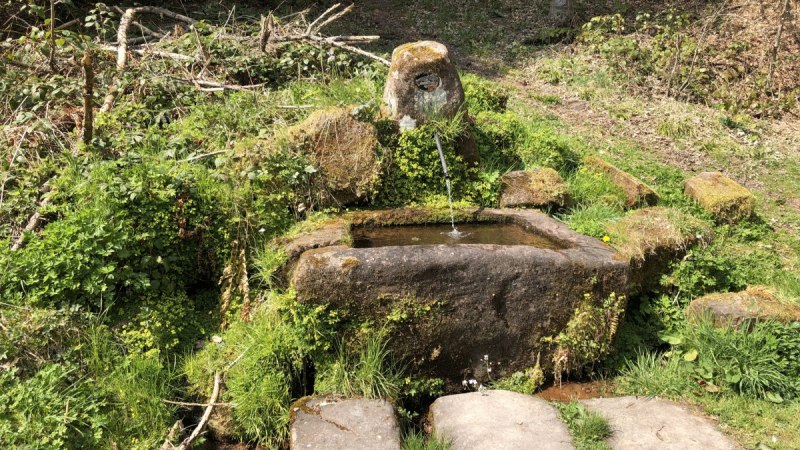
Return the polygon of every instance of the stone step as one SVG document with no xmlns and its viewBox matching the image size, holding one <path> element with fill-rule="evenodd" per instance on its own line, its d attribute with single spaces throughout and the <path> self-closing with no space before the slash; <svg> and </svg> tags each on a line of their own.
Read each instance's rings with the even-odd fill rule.
<svg viewBox="0 0 800 450">
<path fill-rule="evenodd" d="M 290 432 L 290 449 L 295 450 L 401 450 L 400 430 L 392 404 L 382 400 L 356 399 L 343 399 L 331 397 L 313 397 L 301 399 L 291 407 L 292 416 Z"/>
<path fill-rule="evenodd" d="M 695 414 L 685 407 L 666 400 L 638 397 L 617 397 L 615 398 L 601 398 L 581 401 L 587 408 L 600 414 L 608 420 L 613 433 L 608 443 L 614 450 L 724 450 L 741 449 L 738 445 L 718 430 L 713 422 L 706 418 Z"/>
<path fill-rule="evenodd" d="M 546 401 L 532 396 L 500 390 L 460 394 L 441 397 L 432 404 L 430 411 L 430 420 L 435 434 L 451 441 L 453 450 L 552 450 L 573 449 L 572 439 L 567 428 L 560 419 L 558 411 Z"/>
</svg>

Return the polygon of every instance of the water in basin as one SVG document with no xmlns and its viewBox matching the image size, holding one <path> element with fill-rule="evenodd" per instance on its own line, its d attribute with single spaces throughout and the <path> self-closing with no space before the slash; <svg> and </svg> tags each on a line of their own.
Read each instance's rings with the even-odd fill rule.
<svg viewBox="0 0 800 450">
<path fill-rule="evenodd" d="M 488 223 L 484 224 L 458 224 L 459 238 L 452 237 L 452 224 L 424 225 L 406 225 L 402 226 L 354 228 L 352 232 L 354 248 L 366 248 L 392 246 L 425 245 L 440 244 L 484 244 L 507 245 L 525 245 L 548 249 L 563 249 L 564 247 L 557 242 L 546 237 L 529 232 L 517 224 L 505 223 Z"/>
</svg>

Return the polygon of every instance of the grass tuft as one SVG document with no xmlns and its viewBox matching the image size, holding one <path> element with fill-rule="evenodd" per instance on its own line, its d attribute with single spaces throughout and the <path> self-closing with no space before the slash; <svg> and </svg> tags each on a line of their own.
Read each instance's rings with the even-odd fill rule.
<svg viewBox="0 0 800 450">
<path fill-rule="evenodd" d="M 559 410 L 562 420 L 567 426 L 574 439 L 573 443 L 577 450 L 611 450 L 605 441 L 612 435 L 612 430 L 607 420 L 597 413 L 589 410 L 580 403 L 574 401 L 567 404 L 556 403 L 555 405 Z"/>
</svg>

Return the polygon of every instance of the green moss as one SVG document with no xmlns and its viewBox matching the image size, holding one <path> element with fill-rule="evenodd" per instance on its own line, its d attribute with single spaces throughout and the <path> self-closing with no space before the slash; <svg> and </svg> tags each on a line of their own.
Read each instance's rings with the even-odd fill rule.
<svg viewBox="0 0 800 450">
<path fill-rule="evenodd" d="M 465 73 L 460 74 L 462 82 L 468 110 L 471 114 L 477 115 L 483 112 L 503 113 L 506 109 L 509 97 L 506 90 L 499 84 L 473 74 Z"/>
<path fill-rule="evenodd" d="M 577 305 L 569 322 L 564 330 L 555 337 L 545 338 L 545 342 L 552 342 L 558 347 L 553 355 L 553 370 L 556 381 L 560 382 L 562 373 L 578 370 L 591 363 L 597 362 L 611 350 L 611 345 L 616 333 L 625 308 L 626 300 L 624 296 L 612 293 L 606 298 L 597 300 L 590 294 L 585 294 L 584 299 Z"/>
</svg>

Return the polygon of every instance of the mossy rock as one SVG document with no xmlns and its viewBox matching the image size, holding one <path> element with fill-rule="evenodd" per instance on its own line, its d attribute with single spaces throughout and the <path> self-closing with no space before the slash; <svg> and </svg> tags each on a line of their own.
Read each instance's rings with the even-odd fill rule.
<svg viewBox="0 0 800 450">
<path fill-rule="evenodd" d="M 667 270 L 670 264 L 684 256 L 690 247 L 700 243 L 710 243 L 714 235 L 709 225 L 702 221 L 677 209 L 658 207 L 651 207 L 634 211 L 621 219 L 605 226 L 609 244 L 617 250 L 619 259 L 627 260 L 630 264 L 629 285 L 629 295 L 641 292 L 658 281 L 659 276 Z"/>
<path fill-rule="evenodd" d="M 421 41 L 403 44 L 394 50 L 384 93 L 384 100 L 388 105 L 392 119 L 404 122 L 413 122 L 412 127 L 434 116 L 452 118 L 465 111 L 465 102 L 464 91 L 458 73 L 450 60 L 447 47 L 440 43 L 432 41 Z"/>
<path fill-rule="evenodd" d="M 698 202 L 704 210 L 711 214 L 719 222 L 732 224 L 748 218 L 753 214 L 755 206 L 755 197 L 749 190 L 719 172 L 705 172 L 684 181 L 685 194 Z"/>
<path fill-rule="evenodd" d="M 609 163 L 595 156 L 589 156 L 584 159 L 584 166 L 588 169 L 605 175 L 613 183 L 624 191 L 626 199 L 625 206 L 628 208 L 633 208 L 641 206 L 653 206 L 658 202 L 659 196 L 653 189 L 637 178 Z"/>
<path fill-rule="evenodd" d="M 304 121 L 288 130 L 288 137 L 291 144 L 307 150 L 321 176 L 324 188 L 334 202 L 344 205 L 354 203 L 367 198 L 373 191 L 380 175 L 380 161 L 377 155 L 378 141 L 377 129 L 373 124 L 358 120 L 351 114 L 352 108 L 341 107 L 315 111 Z"/>
<path fill-rule="evenodd" d="M 737 327 L 744 323 L 756 320 L 773 320 L 786 323 L 800 322 L 800 305 L 783 303 L 777 300 L 774 293 L 770 288 L 762 286 L 753 286 L 744 291 L 733 293 L 715 293 L 704 296 L 691 302 L 687 309 L 687 316 L 693 319 L 710 316 L 716 326 L 721 327 L 731 325 Z"/>
<path fill-rule="evenodd" d="M 559 209 L 566 206 L 569 199 L 567 185 L 555 169 L 545 168 L 526 171 L 512 171 L 503 176 L 501 180 L 501 188 L 500 207 L 523 208 L 528 207 L 550 209 Z"/>
</svg>

